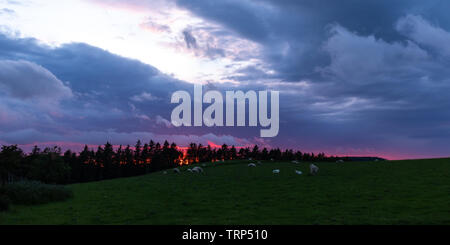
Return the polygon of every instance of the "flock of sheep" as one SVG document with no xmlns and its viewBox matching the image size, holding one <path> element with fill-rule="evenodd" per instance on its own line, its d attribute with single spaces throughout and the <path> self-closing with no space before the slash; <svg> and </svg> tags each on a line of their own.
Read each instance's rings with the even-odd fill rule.
<svg viewBox="0 0 450 245">
<path fill-rule="evenodd" d="M 202 167 L 196 166 L 197 167 L 189 168 L 185 171 L 192 173 L 203 173 L 204 171 Z M 311 163 L 309 167 L 310 169 L 310 173 L 311 175 L 315 175 L 318 174 L 319 169 L 316 165 Z M 251 167 L 255 167 L 259 165 L 262 165 L 261 161 L 257 161 L 256 163 L 250 163 L 246 166 Z M 275 169 L 271 172 L 273 172 L 273 174 L 278 174 L 280 173 L 280 169 Z M 181 173 L 181 170 L 178 168 L 174 168 L 173 171 L 175 173 Z M 304 173 L 303 172 L 299 170 L 295 170 L 295 174 L 301 175 Z M 291 162 L 295 164 L 299 164 L 300 162 L 296 160 L 295 160 Z M 167 171 L 164 171 L 163 174 L 167 174 Z M 206 163 L 201 166 L 206 167 Z M 252 158 L 249 158 L 250 161 L 252 161 Z M 339 162 L 344 162 L 341 160 L 339 160 Z M 273 161 L 273 159 L 270 160 Z"/>
<path fill-rule="evenodd" d="M 316 175 L 318 173 L 319 169 L 316 165 L 312 164 L 310 164 L 310 174 L 312 175 Z M 261 163 L 259 160 L 257 164 L 252 163 L 248 164 L 248 167 L 256 167 L 257 165 L 261 165 Z M 273 172 L 273 174 L 278 174 L 280 173 L 280 169 L 275 169 L 271 172 Z M 295 170 L 295 173 L 299 175 L 301 175 L 303 174 L 302 171 L 298 170 Z M 297 164 L 301 163 L 299 162 L 295 160 L 296 161 L 292 161 L 292 163 Z"/>
</svg>

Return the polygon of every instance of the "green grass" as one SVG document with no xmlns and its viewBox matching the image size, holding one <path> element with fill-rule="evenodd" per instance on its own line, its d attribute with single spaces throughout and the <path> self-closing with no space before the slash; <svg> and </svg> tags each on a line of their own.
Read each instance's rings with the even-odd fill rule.
<svg viewBox="0 0 450 245">
<path fill-rule="evenodd" d="M 75 196 L 67 201 L 31 206 L 12 206 L 10 211 L 0 213 L 0 224 L 450 224 L 450 159 L 352 163 L 318 163 L 320 171 L 318 176 L 298 175 L 294 174 L 295 169 L 308 173 L 308 165 L 304 163 L 299 164 L 266 162 L 261 166 L 251 168 L 246 166 L 248 161 L 226 163 L 221 166 L 207 167 L 203 175 L 184 172 L 177 174 L 170 172 L 166 175 L 160 172 L 143 176 L 71 185 Z M 282 172 L 277 175 L 271 174 L 274 168 L 279 168 Z"/>
</svg>

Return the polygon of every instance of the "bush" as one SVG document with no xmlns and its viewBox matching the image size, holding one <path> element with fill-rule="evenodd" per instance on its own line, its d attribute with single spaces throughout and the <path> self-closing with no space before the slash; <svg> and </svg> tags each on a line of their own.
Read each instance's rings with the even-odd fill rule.
<svg viewBox="0 0 450 245">
<path fill-rule="evenodd" d="M 40 204 L 56 201 L 62 201 L 67 199 L 73 196 L 72 192 L 67 186 L 44 184 L 37 181 L 23 181 L 18 183 L 9 184 L 4 187 L 2 192 L 10 199 L 13 204 L 21 204 L 25 205 Z"/>
<path fill-rule="evenodd" d="M 9 198 L 5 195 L 0 194 L 0 211 L 5 211 L 9 209 L 10 202 Z"/>
</svg>

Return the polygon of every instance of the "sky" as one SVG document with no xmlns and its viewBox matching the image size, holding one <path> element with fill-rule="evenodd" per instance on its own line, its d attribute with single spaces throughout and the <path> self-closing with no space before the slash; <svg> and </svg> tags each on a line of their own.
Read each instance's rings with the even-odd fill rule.
<svg viewBox="0 0 450 245">
<path fill-rule="evenodd" d="M 46 146 L 58 145 L 77 150 L 86 144 L 93 147 L 108 141 L 115 145 L 134 145 L 137 140 L 174 141 L 183 147 L 192 142 L 207 144 L 293 148 L 307 152 L 324 152 L 329 155 L 378 156 L 393 159 L 448 157 L 450 153 L 450 17 L 450 2 L 442 0 L 366 0 L 320 0 L 316 1 L 264 0 L 189 0 L 0 0 L 0 144 L 17 144 L 26 149 L 35 145 Z M 175 105 L 170 103 L 171 94 L 178 90 L 192 91 L 195 83 L 204 84 L 205 90 L 280 90 L 280 132 L 275 138 L 259 138 L 259 127 L 174 127 L 170 122 L 170 114 Z"/>
</svg>

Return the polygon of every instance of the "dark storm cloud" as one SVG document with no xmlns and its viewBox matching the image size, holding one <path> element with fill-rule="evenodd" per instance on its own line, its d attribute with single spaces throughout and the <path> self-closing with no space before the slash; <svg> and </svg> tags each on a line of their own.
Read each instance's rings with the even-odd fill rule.
<svg viewBox="0 0 450 245">
<path fill-rule="evenodd" d="M 20 60 L 21 61 L 0 60 L 0 85 L 1 91 L 6 93 L 7 95 L 21 99 L 31 99 L 39 97 L 45 99 L 68 97 L 72 96 L 72 91 L 59 80 L 50 72 L 44 68 L 31 62 Z"/>
<path fill-rule="evenodd" d="M 215 47 L 215 46 L 210 44 L 209 39 L 208 41 L 206 37 L 205 39 L 207 40 L 201 40 L 203 41 L 202 45 L 200 44 L 199 43 L 196 37 L 191 29 L 187 28 L 186 29 L 182 31 L 182 33 L 183 39 L 187 49 L 193 51 L 193 53 L 197 56 L 203 57 L 207 57 L 212 60 L 220 57 L 224 57 L 226 56 L 225 51 L 224 49 Z M 198 27 L 196 31 L 202 32 L 203 34 L 207 33 L 211 31 L 206 28 L 202 27 Z"/>
<path fill-rule="evenodd" d="M 382 155 L 396 157 L 445 156 L 449 154 L 450 134 L 450 70 L 450 16 L 447 12 L 450 7 L 450 1 L 392 0 L 298 1 L 273 0 L 257 1 L 225 0 L 221 1 L 177 0 L 176 4 L 198 16 L 223 28 L 219 30 L 203 30 L 203 26 L 191 26 L 181 34 L 187 48 L 212 58 L 227 56 L 220 42 L 215 46 L 203 45 L 201 31 L 217 36 L 226 35 L 250 40 L 260 45 L 262 51 L 251 58 L 259 60 L 259 64 L 238 68 L 226 78 L 241 84 L 216 84 L 210 87 L 222 91 L 227 89 L 254 90 L 272 89 L 281 91 L 280 136 L 264 142 L 272 145 L 299 148 L 307 151 L 322 150 L 334 154 Z M 153 136 L 152 131 L 159 130 L 167 134 L 204 135 L 211 132 L 227 135 L 227 143 L 234 141 L 230 135 L 248 138 L 258 134 L 258 130 L 229 128 L 170 128 L 167 123 L 170 93 L 177 89 L 192 91 L 191 86 L 161 73 L 155 68 L 137 61 L 123 58 L 84 44 L 68 44 L 58 48 L 51 48 L 39 45 L 32 39 L 11 39 L 0 35 L 0 59 L 16 61 L 26 60 L 45 69 L 72 91 L 74 98 L 59 100 L 56 111 L 50 111 L 43 105 L 44 114 L 32 113 L 37 108 L 12 98 L 2 98 L 0 109 L 2 127 L 14 129 L 16 133 L 3 134 L 4 139 L 13 140 L 16 136 L 25 142 L 33 137 L 57 141 L 62 140 L 72 132 L 91 132 L 92 138 L 101 139 L 110 136 L 119 139 L 130 139 L 139 135 Z M 141 9 L 152 6 L 152 1 L 128 1 L 110 0 L 115 5 L 136 5 Z M 88 133 L 82 133 L 76 140 L 89 139 Z M 158 7 L 167 2 L 158 1 Z M 107 128 L 113 131 L 100 130 Z"/>
<path fill-rule="evenodd" d="M 185 8 L 202 17 L 222 24 L 244 37 L 264 45 L 264 59 L 278 71 L 281 79 L 288 81 L 295 81 L 315 75 L 314 68 L 319 65 L 324 65 L 329 61 L 329 57 L 320 50 L 321 43 L 326 39 L 328 24 L 338 24 L 361 35 L 373 35 L 377 38 L 381 38 L 387 41 L 405 41 L 404 37 L 395 30 L 394 24 L 400 18 L 408 14 L 419 14 L 429 18 L 433 21 L 437 20 L 445 22 L 444 27 L 449 27 L 450 19 L 443 9 L 449 9 L 450 2 L 435 0 L 430 1 L 408 0 L 389 1 L 385 0 L 377 1 L 373 0 L 365 1 L 350 0 L 338 1 L 329 0 L 313 1 L 273 1 L 269 0 L 263 1 L 239 1 L 229 0 L 223 1 L 177 0 L 178 6 Z"/>
<path fill-rule="evenodd" d="M 269 16 L 270 12 L 268 12 L 257 4 L 254 4 L 249 1 L 226 0 L 228 1 L 208 1 L 194 0 L 192 1 L 177 1 L 177 4 L 188 9 L 198 15 L 225 25 L 230 28 L 235 30 L 242 35 L 254 40 L 260 40 L 266 38 L 267 32 L 266 26 L 264 24 L 264 18 Z"/>
<path fill-rule="evenodd" d="M 184 40 L 188 49 L 194 49 L 198 48 L 196 38 L 192 35 L 191 31 L 186 29 L 182 32 L 184 37 Z"/>
<path fill-rule="evenodd" d="M 34 142 L 77 142 L 81 144 L 101 144 L 107 140 L 121 144 L 133 144 L 137 139 L 162 141 L 169 139 L 185 145 L 191 140 L 207 145 L 208 141 L 238 145 L 249 144 L 247 140 L 227 134 L 224 130 L 219 136 L 201 129 L 173 128 L 169 122 L 172 105 L 170 101 L 171 94 L 177 90 L 193 91 L 192 85 L 163 74 L 155 68 L 135 60 L 124 58 L 95 47 L 80 43 L 67 44 L 56 48 L 48 47 L 33 39 L 14 38 L 0 35 L 0 104 L 0 137 L 3 143 L 30 144 Z"/>
<path fill-rule="evenodd" d="M 445 146 L 449 143 L 450 100 L 447 95 L 450 91 L 450 73 L 447 68 L 450 64 L 450 18 L 445 10 L 450 8 L 450 1 L 422 1 L 416 0 L 378 1 L 301 1 L 268 0 L 264 1 L 223 1 L 219 3 L 208 1 L 190 1 L 178 0 L 177 4 L 208 20 L 221 24 L 238 35 L 261 44 L 263 48 L 261 58 L 266 66 L 276 71 L 269 76 L 265 72 L 253 67 L 237 70 L 231 79 L 256 83 L 268 78 L 289 82 L 306 82 L 307 87 L 294 87 L 287 91 L 284 97 L 282 112 L 287 123 L 283 128 L 292 135 L 299 135 L 299 142 L 307 141 L 309 145 L 319 142 L 325 148 L 338 144 L 342 146 L 370 145 L 375 149 L 385 148 L 381 144 L 403 144 L 402 150 L 424 147 L 433 152 L 449 153 Z M 240 18 L 225 18 L 236 15 Z"/>
</svg>

